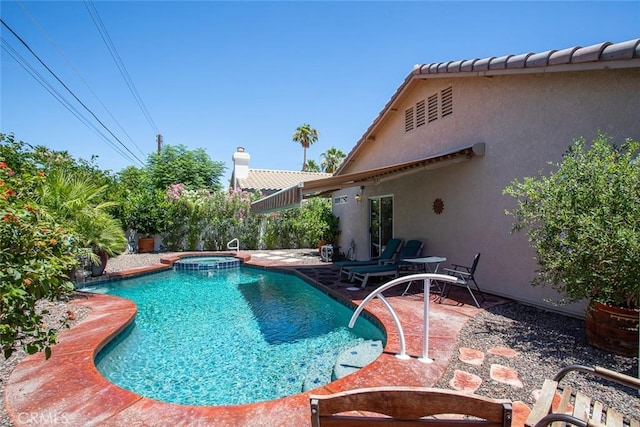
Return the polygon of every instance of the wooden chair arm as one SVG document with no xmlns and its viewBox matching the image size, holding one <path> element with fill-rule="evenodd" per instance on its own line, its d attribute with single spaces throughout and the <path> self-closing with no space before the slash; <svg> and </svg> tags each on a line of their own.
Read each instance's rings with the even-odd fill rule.
<svg viewBox="0 0 640 427">
<path fill-rule="evenodd" d="M 604 379 L 638 390 L 640 390 L 640 379 L 618 372 L 614 371 L 598 366 L 592 367 L 581 365 L 570 365 L 559 371 L 554 378 L 554 381 L 559 383 L 569 372 L 579 372 L 591 374 Z"/>
<path fill-rule="evenodd" d="M 623 385 L 626 385 L 637 390 L 640 390 L 640 378 L 636 378 L 619 372 L 614 371 L 604 368 L 596 366 L 593 373 L 603 378 L 605 378 Z"/>
</svg>

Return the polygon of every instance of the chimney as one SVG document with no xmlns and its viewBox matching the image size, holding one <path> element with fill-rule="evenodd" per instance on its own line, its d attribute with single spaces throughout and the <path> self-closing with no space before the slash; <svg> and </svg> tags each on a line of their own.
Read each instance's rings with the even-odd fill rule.
<svg viewBox="0 0 640 427">
<path fill-rule="evenodd" d="M 233 167 L 233 187 L 235 191 L 238 186 L 238 180 L 248 178 L 249 172 L 249 165 L 250 155 L 246 153 L 243 147 L 237 147 L 237 151 L 233 154 L 232 158 L 234 166 Z"/>
</svg>

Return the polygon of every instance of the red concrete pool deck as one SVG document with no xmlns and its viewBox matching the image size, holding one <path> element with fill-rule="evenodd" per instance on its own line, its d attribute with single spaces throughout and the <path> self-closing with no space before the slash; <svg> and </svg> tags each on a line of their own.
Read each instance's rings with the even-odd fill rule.
<svg viewBox="0 0 640 427">
<path fill-rule="evenodd" d="M 89 308 L 91 312 L 86 319 L 61 334 L 49 360 L 45 360 L 43 354 L 29 355 L 15 367 L 5 388 L 5 406 L 14 425 L 139 426 L 310 426 L 309 394 L 327 394 L 350 389 L 383 385 L 421 386 L 432 387 L 445 372 L 451 358 L 457 354 L 456 340 L 465 322 L 482 311 L 465 299 L 464 293 L 457 293 L 440 304 L 430 301 L 430 327 L 429 356 L 434 362 L 424 363 L 419 361 L 422 351 L 423 293 L 415 293 L 407 296 L 389 296 L 388 300 L 396 311 L 404 329 L 409 360 L 401 360 L 394 356 L 400 351 L 399 339 L 391 316 L 381 302 L 375 298 L 366 308 L 381 321 L 387 331 L 387 344 L 382 355 L 370 364 L 350 375 L 309 392 L 271 401 L 237 406 L 193 406 L 164 403 L 138 395 L 114 385 L 99 374 L 94 363 L 94 358 L 103 346 L 127 326 L 135 318 L 136 306 L 132 301 L 112 296 L 96 294 L 83 294 L 73 303 Z M 291 271 L 325 268 L 321 266 L 294 266 L 266 260 L 250 260 L 250 255 L 240 255 L 249 265 L 277 267 Z M 328 286 L 329 292 L 358 303 L 371 291 L 347 292 L 343 286 Z M 164 259 L 163 264 L 141 268 L 117 274 L 120 278 L 169 267 L 174 259 Z M 514 426 L 521 425 L 528 414 L 528 408 L 523 404 L 514 406 Z M 494 297 L 488 297 L 485 306 L 503 302 Z"/>
</svg>

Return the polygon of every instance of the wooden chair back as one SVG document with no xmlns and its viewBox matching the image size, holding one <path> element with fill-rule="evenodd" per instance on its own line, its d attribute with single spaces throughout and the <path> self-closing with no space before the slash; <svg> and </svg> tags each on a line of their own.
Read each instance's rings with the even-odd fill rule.
<svg viewBox="0 0 640 427">
<path fill-rule="evenodd" d="M 347 391 L 329 395 L 311 395 L 311 423 L 313 427 L 325 427 L 338 426 L 349 427 L 372 426 L 444 426 L 451 427 L 474 426 L 511 426 L 512 414 L 511 402 L 504 400 L 500 400 L 449 390 L 418 387 L 374 387 Z"/>
</svg>

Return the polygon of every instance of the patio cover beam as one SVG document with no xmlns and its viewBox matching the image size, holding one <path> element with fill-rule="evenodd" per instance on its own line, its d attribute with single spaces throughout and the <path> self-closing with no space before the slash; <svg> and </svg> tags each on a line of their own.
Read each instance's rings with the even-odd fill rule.
<svg viewBox="0 0 640 427">
<path fill-rule="evenodd" d="M 485 142 L 471 145 L 417 160 L 358 172 L 303 182 L 279 191 L 271 195 L 251 203 L 251 212 L 256 213 L 265 213 L 299 207 L 303 198 L 316 196 L 344 188 L 382 182 L 391 179 L 395 179 L 404 175 L 445 166 L 449 164 L 467 160 L 474 156 L 483 156 L 485 151 Z"/>
</svg>

